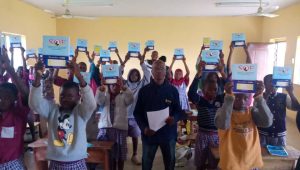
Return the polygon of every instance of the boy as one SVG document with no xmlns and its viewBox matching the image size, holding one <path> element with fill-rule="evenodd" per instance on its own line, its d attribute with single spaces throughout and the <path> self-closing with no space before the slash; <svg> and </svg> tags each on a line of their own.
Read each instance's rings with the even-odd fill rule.
<svg viewBox="0 0 300 170">
<path fill-rule="evenodd" d="M 47 157 L 50 161 L 50 169 L 64 169 L 69 168 L 81 170 L 86 169 L 85 158 L 87 157 L 86 132 L 85 130 L 86 124 L 96 107 L 96 103 L 91 89 L 84 80 L 81 74 L 78 65 L 72 60 L 70 64 L 70 69 L 77 78 L 79 80 L 80 90 L 78 84 L 73 82 L 68 82 L 63 85 L 60 90 L 60 105 L 54 103 L 43 98 L 42 93 L 41 82 L 43 66 L 41 62 L 38 62 L 35 66 L 36 71 L 34 83 L 33 82 L 29 97 L 29 104 L 31 109 L 39 113 L 48 120 L 48 140 Z"/>
<path fill-rule="evenodd" d="M 281 146 L 286 146 L 286 108 L 291 109 L 289 110 L 297 111 L 297 108 L 299 108 L 299 103 L 293 92 L 293 87 L 291 84 L 290 86 L 286 88 L 288 95 L 283 93 L 279 93 L 277 92 L 277 88 L 272 85 L 272 74 L 270 74 L 264 77 L 264 84 L 266 88 L 264 95 L 263 93 L 264 98 L 274 117 L 272 126 L 268 128 L 259 128 L 260 140 L 262 146 L 270 145 Z"/>
<path fill-rule="evenodd" d="M 220 158 L 219 167 L 223 170 L 247 170 L 255 168 L 259 168 L 263 166 L 263 163 L 261 153 L 261 149 L 259 141 L 259 137 L 257 127 L 268 127 L 272 124 L 273 116 L 270 111 L 262 95 L 264 89 L 263 85 L 260 80 L 257 84 L 257 90 L 254 96 L 254 104 L 250 111 L 248 101 L 250 98 L 250 94 L 240 93 L 234 95 L 232 89 L 233 86 L 231 82 L 229 82 L 225 85 L 225 89 L 226 93 L 224 100 L 224 104 L 222 106 L 217 112 L 215 120 L 216 127 L 219 129 L 218 131 L 220 143 L 219 150 L 220 154 Z"/>
</svg>

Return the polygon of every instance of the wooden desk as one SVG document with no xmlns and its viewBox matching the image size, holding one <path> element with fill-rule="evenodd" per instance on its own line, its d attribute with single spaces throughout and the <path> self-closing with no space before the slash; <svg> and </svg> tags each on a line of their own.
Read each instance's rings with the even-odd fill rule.
<svg viewBox="0 0 300 170">
<path fill-rule="evenodd" d="M 110 164 L 110 155 L 109 153 L 114 143 L 115 142 L 107 141 L 94 141 L 90 143 L 94 146 L 88 148 L 87 150 L 88 154 L 88 158 L 86 158 L 86 162 L 91 163 L 100 163 L 104 165 L 104 170 L 109 170 Z M 28 145 L 28 146 L 33 148 L 35 162 L 35 166 L 37 170 L 47 170 L 48 168 L 48 162 L 46 158 L 47 146 L 47 140 L 46 138 L 42 138 Z"/>
<path fill-rule="evenodd" d="M 264 164 L 263 168 L 260 169 L 265 170 L 294 170 L 296 165 L 296 163 L 300 155 L 300 151 L 299 151 L 291 146 L 287 146 L 286 149 L 287 153 L 288 151 L 288 156 L 286 157 L 273 156 L 269 154 L 266 148 L 262 147 L 261 151 L 262 153 L 262 157 Z M 215 158 L 220 159 L 219 150 L 218 148 L 210 148 L 212 154 Z"/>
</svg>

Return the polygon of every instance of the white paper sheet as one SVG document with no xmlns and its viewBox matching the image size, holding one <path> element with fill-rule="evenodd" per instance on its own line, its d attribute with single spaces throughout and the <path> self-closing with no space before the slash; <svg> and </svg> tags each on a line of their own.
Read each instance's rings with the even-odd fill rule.
<svg viewBox="0 0 300 170">
<path fill-rule="evenodd" d="M 162 110 L 157 111 L 147 112 L 148 121 L 149 125 L 149 128 L 154 131 L 156 131 L 163 127 L 166 123 L 165 122 L 166 120 L 169 116 L 169 107 L 166 108 Z"/>
</svg>

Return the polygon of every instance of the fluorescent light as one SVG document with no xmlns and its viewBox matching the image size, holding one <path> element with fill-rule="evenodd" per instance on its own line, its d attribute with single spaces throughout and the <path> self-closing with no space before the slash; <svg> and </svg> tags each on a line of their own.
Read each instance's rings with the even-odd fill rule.
<svg viewBox="0 0 300 170">
<path fill-rule="evenodd" d="M 242 7 L 257 7 L 261 4 L 259 2 L 247 1 L 243 2 L 237 1 L 225 1 L 223 2 L 217 2 L 214 4 L 218 7 L 237 7 L 235 6 Z M 268 6 L 270 4 L 266 2 L 262 2 L 262 7 Z"/>
</svg>

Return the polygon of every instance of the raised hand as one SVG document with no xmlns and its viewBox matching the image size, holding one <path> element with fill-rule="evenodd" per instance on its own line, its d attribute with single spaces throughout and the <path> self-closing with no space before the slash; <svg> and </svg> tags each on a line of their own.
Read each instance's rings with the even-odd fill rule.
<svg viewBox="0 0 300 170">
<path fill-rule="evenodd" d="M 263 94 L 264 89 L 264 85 L 262 81 L 257 81 L 256 84 L 256 92 L 254 96 L 255 97 Z"/>
<path fill-rule="evenodd" d="M 233 93 L 233 83 L 231 82 L 227 82 L 224 87 L 224 89 L 226 93 L 227 94 L 232 95 Z"/>
</svg>

